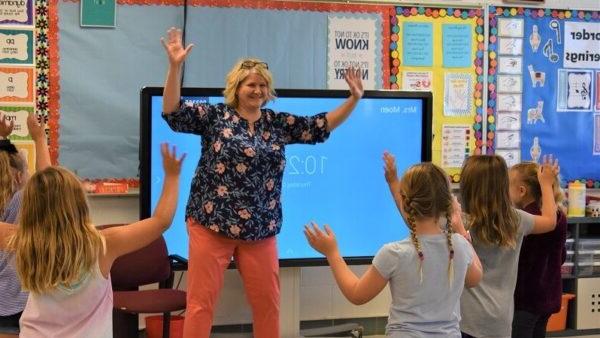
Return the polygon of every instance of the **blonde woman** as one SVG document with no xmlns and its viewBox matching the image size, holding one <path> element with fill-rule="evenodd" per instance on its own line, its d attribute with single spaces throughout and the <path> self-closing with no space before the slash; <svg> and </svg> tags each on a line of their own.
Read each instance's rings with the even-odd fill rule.
<svg viewBox="0 0 600 338">
<path fill-rule="evenodd" d="M 472 240 L 473 247 L 482 261 L 484 275 L 482 281 L 477 287 L 465 290 L 461 298 L 461 330 L 465 338 L 473 337 L 480 338 L 486 337 L 507 338 L 511 336 L 513 316 L 513 298 L 517 276 L 519 254 L 524 236 L 549 232 L 555 229 L 557 207 L 554 200 L 553 187 L 558 171 L 558 161 L 553 162 L 551 157 L 544 157 L 544 163 L 536 173 L 541 189 L 541 215 L 535 216 L 513 207 L 509 195 L 509 182 L 508 169 L 503 158 L 496 155 L 477 155 L 467 158 L 464 163 L 461 174 L 460 190 L 462 201 L 462 207 L 466 215 L 468 233 L 463 227 L 456 227 L 455 231 Z"/>
<path fill-rule="evenodd" d="M 385 165 L 385 176 L 395 201 L 410 231 L 408 238 L 384 245 L 373 259 L 373 264 L 360 279 L 348 267 L 339 253 L 334 234 L 327 225 L 324 232 L 315 224 L 305 227 L 305 234 L 310 245 L 315 249 L 326 256 L 336 281 L 345 297 L 354 304 L 363 304 L 377 296 L 389 282 L 392 297 L 386 333 L 390 337 L 422 337 L 457 338 L 461 336 L 459 328 L 460 313 L 459 300 L 463 289 L 477 285 L 482 275 L 481 264 L 468 241 L 460 235 L 453 233 L 451 224 L 458 210 L 450 191 L 449 182 L 443 170 L 431 163 L 417 164 L 408 169 L 400 181 L 397 179 L 394 156 L 386 153 L 384 157 Z"/>
<path fill-rule="evenodd" d="M 161 235 L 170 225 L 176 209 L 180 168 L 184 157 L 178 160 L 174 149 L 170 151 L 166 143 L 161 148 L 165 173 L 162 193 L 153 216 L 126 226 L 97 231 L 90 221 L 88 206 L 80 181 L 69 170 L 59 167 L 49 167 L 33 175 L 25 187 L 18 227 L 5 223 L 0 223 L 0 249 L 14 251 L 16 268 L 22 287 L 31 293 L 20 320 L 20 336 L 30 338 L 57 337 L 85 337 L 104 338 L 112 337 L 112 291 L 109 273 L 114 260 L 120 256 L 139 249 L 149 244 Z"/>
<path fill-rule="evenodd" d="M 181 30 L 170 28 L 162 42 L 169 60 L 169 65 L 164 89 L 163 116 L 173 130 L 201 136 L 202 148 L 201 157 L 193 179 L 185 216 L 187 221 L 190 245 L 187 293 L 187 306 L 184 328 L 184 338 L 202 338 L 210 336 L 214 307 L 223 282 L 224 272 L 233 256 L 241 274 L 252 311 L 254 336 L 258 338 L 279 338 L 279 271 L 275 235 L 280 232 L 282 221 L 281 189 L 285 160 L 285 145 L 298 143 L 311 144 L 324 142 L 332 131 L 348 117 L 364 93 L 358 71 L 347 70 L 346 77 L 350 92 L 349 98 L 333 111 L 309 117 L 299 116 L 263 108 L 267 102 L 275 98 L 272 76 L 266 63 L 257 59 L 244 59 L 235 64 L 227 76 L 223 104 L 212 105 L 206 104 L 180 105 L 180 67 L 193 46 L 183 47 Z"/>
</svg>

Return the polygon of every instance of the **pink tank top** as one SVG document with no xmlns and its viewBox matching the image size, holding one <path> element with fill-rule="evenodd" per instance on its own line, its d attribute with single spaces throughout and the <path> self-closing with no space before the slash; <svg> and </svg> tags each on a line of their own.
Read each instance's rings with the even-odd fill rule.
<svg viewBox="0 0 600 338">
<path fill-rule="evenodd" d="M 30 293 L 27 303 L 20 320 L 20 337 L 35 338 L 113 338 L 112 325 L 113 296 L 110 278 L 103 278 L 97 263 L 94 270 L 84 276 L 80 282 L 70 287 L 59 287 L 52 291 L 44 294 Z"/>
</svg>

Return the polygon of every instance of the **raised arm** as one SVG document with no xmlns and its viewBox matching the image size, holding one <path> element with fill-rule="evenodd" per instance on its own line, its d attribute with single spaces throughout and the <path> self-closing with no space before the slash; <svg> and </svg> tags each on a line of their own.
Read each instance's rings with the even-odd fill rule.
<svg viewBox="0 0 600 338">
<path fill-rule="evenodd" d="M 305 225 L 304 233 L 310 245 L 316 250 L 326 256 L 337 284 L 344 295 L 350 302 L 356 305 L 360 305 L 366 303 L 371 300 L 381 292 L 387 283 L 387 280 L 371 265 L 362 277 L 358 278 L 348 266 L 339 253 L 334 232 L 325 224 L 325 233 L 320 229 L 317 224 L 313 222 L 311 226 Z"/>
<path fill-rule="evenodd" d="M 346 120 L 357 104 L 362 97 L 364 92 L 362 82 L 360 75 L 360 69 L 347 68 L 345 72 L 345 79 L 349 87 L 351 95 L 339 106 L 326 114 L 327 122 L 327 131 L 331 132 L 332 131 Z"/>
<path fill-rule="evenodd" d="M 149 218 L 125 226 L 109 228 L 102 231 L 106 239 L 107 251 L 101 263 L 102 272 L 109 271 L 113 261 L 118 257 L 142 248 L 156 240 L 171 224 L 176 210 L 179 187 L 179 176 L 181 168 L 185 155 L 178 159 L 175 148 L 170 150 L 168 144 L 164 143 L 161 146 L 165 175 L 162 192 L 153 215 Z"/>
<path fill-rule="evenodd" d="M 385 151 L 383 155 L 384 165 L 384 175 L 389 188 L 393 198 L 395 202 L 399 212 L 401 212 L 401 206 L 400 185 L 400 181 L 397 176 L 397 172 L 394 155 L 386 151 Z"/>
<path fill-rule="evenodd" d="M 181 94 L 181 86 L 180 82 L 181 76 L 181 66 L 189 53 L 193 47 L 193 43 L 184 48 L 182 38 L 182 30 L 171 27 L 167 32 L 167 39 L 161 37 L 161 42 L 166 51 L 168 57 L 169 63 L 168 69 L 164 86 L 163 97 L 163 113 L 168 114 L 174 112 L 179 108 L 179 102 Z"/>
<path fill-rule="evenodd" d="M 534 216 L 534 224 L 532 232 L 534 234 L 539 234 L 549 232 L 555 229 L 556 225 L 556 219 L 557 207 L 554 196 L 553 185 L 557 176 L 559 171 L 558 160 L 553 161 L 552 156 L 544 156 L 544 163 L 538 167 L 538 178 L 540 185 L 542 194 L 541 211 L 542 214 L 538 216 Z"/>
<path fill-rule="evenodd" d="M 44 125 L 38 122 L 38 116 L 35 114 L 29 114 L 27 118 L 27 124 L 30 135 L 34 141 L 36 152 L 36 171 L 40 171 L 52 165 L 51 163 L 48 146 Z"/>
</svg>

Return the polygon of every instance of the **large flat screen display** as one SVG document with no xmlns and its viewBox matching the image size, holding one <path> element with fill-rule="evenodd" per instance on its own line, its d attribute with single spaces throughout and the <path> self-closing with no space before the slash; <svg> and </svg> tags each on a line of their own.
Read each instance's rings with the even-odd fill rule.
<svg viewBox="0 0 600 338">
<path fill-rule="evenodd" d="M 431 159 L 431 132 L 432 100 L 430 93 L 390 91 L 366 91 L 350 117 L 334 131 L 326 142 L 313 145 L 286 145 L 286 161 L 282 190 L 283 225 L 277 241 L 281 266 L 297 266 L 327 264 L 322 256 L 307 244 L 302 231 L 304 225 L 311 221 L 330 225 L 336 234 L 341 253 L 352 263 L 366 264 L 383 244 L 404 238 L 408 231 L 393 201 L 384 178 L 382 154 L 387 150 L 396 156 L 399 176 L 410 165 Z M 162 88 L 144 88 L 141 93 L 141 145 L 140 150 L 141 172 L 141 218 L 149 217 L 154 209 L 161 192 L 163 173 L 159 146 L 163 141 L 177 146 L 179 153 L 188 153 L 181 174 L 180 198 L 174 222 L 165 235 L 170 253 L 188 257 L 188 239 L 184 217 L 191 181 L 200 156 L 200 136 L 173 132 L 161 116 L 162 104 Z M 270 109 L 302 115 L 311 115 L 332 110 L 347 98 L 349 92 L 341 90 L 277 90 L 277 98 L 266 106 Z M 223 102 L 222 89 L 183 88 L 182 95 L 184 100 L 201 101 L 214 104 Z"/>
</svg>

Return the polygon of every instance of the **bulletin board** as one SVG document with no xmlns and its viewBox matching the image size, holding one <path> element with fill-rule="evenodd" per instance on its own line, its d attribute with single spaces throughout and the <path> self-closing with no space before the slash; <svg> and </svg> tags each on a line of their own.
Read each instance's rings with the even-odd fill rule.
<svg viewBox="0 0 600 338">
<path fill-rule="evenodd" d="M 586 183 L 589 188 L 600 188 L 600 16 L 598 11 L 509 7 L 490 7 L 489 65 L 487 118 L 488 122 L 488 144 L 492 145 L 492 151 L 504 157 L 509 165 L 523 161 L 539 161 L 545 155 L 552 154 L 559 159 L 563 181 L 579 180 Z"/>
<path fill-rule="evenodd" d="M 390 51 L 390 69 L 389 84 L 391 89 L 432 91 L 433 95 L 433 130 L 434 136 L 432 149 L 433 161 L 447 171 L 453 182 L 459 182 L 463 160 L 471 154 L 481 154 L 483 134 L 482 128 L 484 65 L 484 21 L 482 8 L 396 7 L 390 14 L 391 35 L 389 47 Z"/>
<path fill-rule="evenodd" d="M 163 86 L 168 61 L 159 40 L 169 27 L 182 27 L 184 18 L 184 0 L 117 0 L 117 19 L 115 28 L 82 28 L 79 24 L 79 0 L 50 0 L 50 39 L 48 53 L 50 64 L 50 73 L 47 79 L 49 87 L 57 90 L 47 101 L 51 121 L 56 121 L 50 132 L 52 158 L 86 178 L 105 181 L 126 181 L 131 184 L 137 184 L 139 127 L 139 91 L 144 86 Z M 228 70 L 240 57 L 253 56 L 266 60 L 274 75 L 275 89 L 284 88 L 311 89 L 338 88 L 330 73 L 340 75 L 339 69 L 346 65 L 360 65 L 347 59 L 361 53 L 337 53 L 332 63 L 330 33 L 332 17 L 337 19 L 338 28 L 360 20 L 371 23 L 368 48 L 379 48 L 368 72 L 371 89 L 387 88 L 389 72 L 389 15 L 391 5 L 330 3 L 290 1 L 222 0 L 191 0 L 187 3 L 187 43 L 194 43 L 195 47 L 186 62 L 184 87 L 222 87 Z"/>
<path fill-rule="evenodd" d="M 28 115 L 36 111 L 46 122 L 48 117 L 48 92 L 47 79 L 49 68 L 47 53 L 48 23 L 47 19 L 48 3 L 44 1 L 25 0 L 27 1 L 7 1 L 0 8 L 0 114 L 14 123 L 13 133 L 8 137 L 28 159 L 29 171 L 33 172 L 35 165 L 35 147 L 27 129 L 26 120 Z"/>
</svg>

